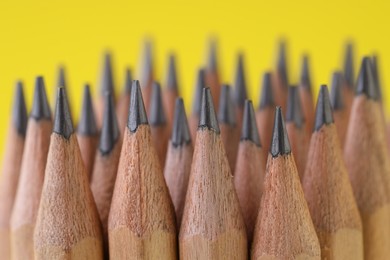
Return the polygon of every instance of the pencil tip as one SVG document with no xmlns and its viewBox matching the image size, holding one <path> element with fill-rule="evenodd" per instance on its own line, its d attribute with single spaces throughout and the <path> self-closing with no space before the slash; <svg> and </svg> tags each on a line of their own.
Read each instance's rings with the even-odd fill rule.
<svg viewBox="0 0 390 260">
<path fill-rule="evenodd" d="M 55 109 L 54 123 L 53 132 L 58 134 L 62 136 L 67 139 L 72 135 L 74 131 L 73 126 L 72 120 L 70 114 L 66 92 L 64 87 L 60 87 L 57 92 L 56 111 Z"/>
<path fill-rule="evenodd" d="M 202 94 L 203 88 L 207 87 L 206 86 L 205 79 L 205 71 L 203 68 L 198 70 L 195 87 L 195 97 L 193 101 L 192 112 L 193 113 L 197 115 L 199 115 L 201 110 L 201 106 Z"/>
<path fill-rule="evenodd" d="M 108 155 L 112 150 L 119 137 L 119 131 L 117 119 L 116 114 L 114 100 L 111 92 L 106 92 L 105 97 L 105 103 L 103 115 L 103 120 L 100 139 L 99 149 L 102 155 Z"/>
<path fill-rule="evenodd" d="M 174 117 L 173 128 L 171 139 L 172 145 L 176 147 L 181 145 L 186 144 L 191 142 L 191 138 L 188 124 L 185 111 L 183 100 L 182 98 L 177 98 L 176 100 Z"/>
<path fill-rule="evenodd" d="M 217 133 L 219 135 L 220 131 L 216 114 L 213 103 L 212 98 L 211 92 L 209 88 L 204 88 L 202 92 L 202 98 L 200 115 L 199 124 L 198 128 L 207 128 Z"/>
<path fill-rule="evenodd" d="M 328 89 L 326 85 L 321 85 L 316 107 L 315 126 L 315 131 L 318 131 L 324 125 L 330 124 L 334 122 L 330 100 Z"/>
<path fill-rule="evenodd" d="M 354 74 L 353 49 L 353 45 L 352 43 L 348 43 L 346 47 L 345 53 L 344 66 L 344 77 L 348 87 L 354 88 L 355 85 L 354 80 Z"/>
<path fill-rule="evenodd" d="M 307 91 L 311 92 L 311 82 L 309 66 L 309 58 L 306 54 L 303 58 L 302 63 L 301 73 L 300 82 L 300 86 L 307 90 Z"/>
<path fill-rule="evenodd" d="M 166 85 L 168 89 L 171 89 L 175 91 L 178 91 L 177 75 L 176 68 L 176 62 L 175 57 L 172 53 L 169 57 L 168 71 L 167 78 L 167 85 Z"/>
<path fill-rule="evenodd" d="M 164 109 L 164 107 L 161 94 L 161 87 L 159 83 L 157 82 L 153 82 L 151 98 L 150 107 L 149 124 L 155 126 L 162 125 L 166 124 L 166 119 Z"/>
<path fill-rule="evenodd" d="M 252 101 L 248 100 L 245 101 L 245 102 L 243 118 L 243 122 L 241 136 L 241 140 L 247 140 L 251 141 L 255 144 L 260 147 L 261 146 L 256 120 L 253 106 Z"/>
<path fill-rule="evenodd" d="M 65 68 L 62 66 L 60 66 L 58 70 L 58 78 L 57 85 L 58 89 L 60 87 L 65 87 L 65 88 L 67 87 L 66 83 L 65 74 Z"/>
<path fill-rule="evenodd" d="M 26 103 L 25 102 L 23 87 L 23 83 L 19 80 L 16 84 L 16 88 L 15 93 L 13 108 L 12 120 L 15 127 L 19 135 L 25 136 L 26 132 L 28 116 L 27 115 Z"/>
<path fill-rule="evenodd" d="M 131 92 L 132 78 L 132 74 L 130 68 L 126 68 L 125 72 L 125 76 L 124 87 L 123 86 L 124 91 L 126 94 L 130 94 Z"/>
<path fill-rule="evenodd" d="M 378 57 L 375 55 L 373 55 L 371 60 L 372 62 L 372 66 L 373 78 L 376 90 L 377 90 L 379 100 L 382 100 L 382 92 L 379 75 L 378 61 Z"/>
<path fill-rule="evenodd" d="M 277 67 L 278 75 L 280 76 L 284 85 L 284 86 L 288 86 L 288 79 L 287 66 L 286 47 L 286 43 L 283 41 L 281 41 L 279 45 L 279 49 Z"/>
<path fill-rule="evenodd" d="M 104 60 L 103 67 L 101 82 L 100 91 L 101 96 L 104 96 L 107 91 L 109 92 L 113 92 L 114 90 L 113 73 L 112 62 L 112 58 L 110 53 L 108 52 L 106 52 L 104 56 Z"/>
<path fill-rule="evenodd" d="M 288 90 L 287 110 L 286 117 L 286 122 L 293 122 L 296 127 L 300 128 L 302 127 L 304 122 L 304 118 L 303 113 L 301 107 L 301 102 L 298 90 L 299 89 L 295 86 L 290 86 Z"/>
<path fill-rule="evenodd" d="M 259 108 L 262 109 L 268 106 L 274 107 L 275 104 L 274 101 L 273 93 L 272 88 L 272 75 L 270 72 L 266 72 L 263 76 L 262 88 L 261 93 Z"/>
<path fill-rule="evenodd" d="M 148 124 L 148 121 L 145 109 L 139 82 L 138 80 L 133 80 L 131 93 L 130 106 L 129 116 L 127 126 L 130 130 L 132 132 L 136 132 L 138 126 L 144 124 Z"/>
<path fill-rule="evenodd" d="M 88 136 L 92 136 L 97 134 L 98 132 L 93 106 L 93 103 L 90 91 L 90 87 L 89 84 L 85 84 L 84 88 L 83 99 L 82 107 L 81 112 L 79 123 L 77 128 L 77 132 L 80 134 Z"/>
<path fill-rule="evenodd" d="M 31 112 L 30 116 L 36 120 L 47 119 L 51 120 L 51 113 L 49 104 L 47 98 L 46 94 L 44 81 L 43 77 L 39 76 L 36 79 L 34 95 L 34 98 Z"/>
<path fill-rule="evenodd" d="M 246 82 L 244 73 L 243 56 L 241 53 L 238 57 L 238 60 L 236 69 L 235 82 L 234 86 L 235 90 L 235 101 L 237 105 L 241 107 L 244 106 L 245 101 L 247 98 Z"/>
<path fill-rule="evenodd" d="M 217 71 L 217 44 L 215 40 L 211 40 L 209 44 L 209 50 L 207 64 L 207 70 L 212 71 Z"/>
<path fill-rule="evenodd" d="M 342 89 L 344 82 L 344 78 L 342 73 L 338 71 L 337 71 L 333 73 L 332 80 L 332 84 L 330 96 L 331 103 L 334 110 L 340 110 L 344 108 L 343 93 Z"/>
<path fill-rule="evenodd" d="M 281 107 L 277 106 L 279 107 L 276 107 L 275 115 L 273 132 L 270 150 L 270 152 L 273 157 L 277 157 L 280 155 L 284 155 L 289 154 L 291 153 L 291 149 L 283 117 Z"/>
<path fill-rule="evenodd" d="M 361 64 L 360 71 L 358 76 L 357 83 L 356 93 L 357 95 L 364 94 L 369 98 L 376 100 L 380 99 L 379 98 L 378 94 L 373 77 L 372 66 L 371 61 L 369 57 L 364 57 Z"/>
<path fill-rule="evenodd" d="M 236 125 L 236 122 L 234 104 L 231 98 L 230 86 L 226 84 L 223 84 L 221 90 L 220 99 L 218 113 L 218 119 L 220 123 L 228 124 L 228 125 L 232 126 Z"/>
<path fill-rule="evenodd" d="M 148 82 L 151 77 L 153 69 L 153 62 L 152 45 L 151 41 L 146 41 L 144 44 L 144 48 L 143 52 L 141 78 L 142 82 Z"/>
</svg>

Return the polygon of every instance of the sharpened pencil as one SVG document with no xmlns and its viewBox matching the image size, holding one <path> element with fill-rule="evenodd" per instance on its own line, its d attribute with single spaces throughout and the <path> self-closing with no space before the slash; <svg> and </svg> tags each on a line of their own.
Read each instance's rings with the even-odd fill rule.
<svg viewBox="0 0 390 260">
<path fill-rule="evenodd" d="M 272 84 L 275 101 L 276 105 L 283 107 L 286 107 L 287 103 L 288 87 L 289 86 L 287 64 L 286 42 L 283 41 L 279 43 L 279 47 L 277 60 L 276 69 L 275 73 L 271 74 L 273 75 L 273 84 Z"/>
<path fill-rule="evenodd" d="M 130 69 L 126 67 L 124 81 L 123 83 L 122 92 L 119 97 L 117 102 L 116 109 L 117 116 L 118 120 L 118 126 L 120 133 L 121 131 L 122 134 L 125 129 L 127 123 L 129 111 L 130 101 L 131 90 L 132 80 L 132 73 Z"/>
<path fill-rule="evenodd" d="M 205 70 L 203 69 L 199 69 L 197 73 L 194 94 L 192 101 L 192 110 L 189 119 L 189 125 L 191 134 L 191 138 L 195 144 L 196 136 L 196 134 L 199 121 L 199 117 L 201 109 L 201 103 L 203 87 L 204 88 L 206 87 L 205 76 Z"/>
<path fill-rule="evenodd" d="M 345 102 L 344 91 L 345 80 L 342 73 L 337 71 L 333 73 L 332 80 L 331 93 L 330 97 L 332 105 L 333 111 L 333 115 L 338 134 L 340 144 L 342 148 L 344 147 L 348 126 L 349 120 L 348 113 Z"/>
<path fill-rule="evenodd" d="M 312 93 L 312 84 L 310 71 L 309 58 L 306 54 L 302 59 L 302 63 L 301 72 L 299 86 L 299 94 L 301 102 L 302 108 L 303 116 L 305 120 L 305 130 L 307 134 L 311 133 L 313 129 L 312 128 L 314 124 L 314 103 Z"/>
<path fill-rule="evenodd" d="M 155 79 L 154 70 L 154 62 L 153 57 L 152 42 L 147 40 L 144 44 L 143 49 L 143 51 L 141 59 L 141 66 L 140 64 L 141 69 L 139 77 L 142 88 L 142 92 L 145 106 L 147 110 L 147 113 L 151 105 L 150 102 L 152 90 L 152 86 Z"/>
<path fill-rule="evenodd" d="M 176 60 L 175 56 L 172 53 L 169 57 L 168 68 L 166 79 L 165 87 L 163 89 L 163 94 L 164 108 L 166 112 L 167 121 L 169 127 L 173 124 L 175 108 L 175 101 L 177 97 L 179 97 L 180 94 L 177 75 Z"/>
<path fill-rule="evenodd" d="M 245 101 L 247 98 L 247 90 L 245 73 L 244 68 L 244 56 L 243 54 L 239 54 L 238 56 L 235 75 L 234 84 L 234 91 L 233 95 L 235 104 L 237 123 L 239 129 L 242 125 L 242 120 L 244 108 Z"/>
<path fill-rule="evenodd" d="M 209 47 L 207 59 L 207 64 L 205 70 L 205 81 L 207 86 L 210 87 L 211 92 L 213 97 L 213 100 L 215 107 L 219 107 L 219 100 L 221 89 L 220 77 L 219 72 L 218 64 L 217 51 L 217 41 L 214 39 L 212 39 L 209 44 Z"/>
</svg>

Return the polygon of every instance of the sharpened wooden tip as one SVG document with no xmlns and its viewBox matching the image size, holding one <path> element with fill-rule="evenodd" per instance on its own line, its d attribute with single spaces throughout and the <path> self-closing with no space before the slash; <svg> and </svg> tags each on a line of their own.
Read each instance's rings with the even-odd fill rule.
<svg viewBox="0 0 390 260">
<path fill-rule="evenodd" d="M 286 118 L 286 122 L 290 122 L 294 123 L 297 128 L 302 128 L 303 125 L 305 120 L 301 106 L 301 101 L 298 90 L 298 87 L 294 86 L 290 86 L 288 92 L 287 109 Z"/>
<path fill-rule="evenodd" d="M 346 47 L 345 53 L 344 64 L 344 76 L 348 87 L 354 89 L 355 85 L 354 81 L 355 81 L 354 69 L 353 52 L 353 45 L 352 43 L 348 43 Z"/>
<path fill-rule="evenodd" d="M 120 133 L 119 131 L 115 108 L 114 100 L 111 92 L 107 92 L 105 95 L 105 104 L 103 116 L 103 122 L 100 139 L 99 149 L 102 155 L 106 155 L 110 153 L 114 147 L 119 138 Z"/>
<path fill-rule="evenodd" d="M 344 84 L 344 80 L 345 80 L 343 75 L 342 72 L 337 71 L 333 73 L 332 80 L 332 84 L 330 96 L 331 103 L 334 110 L 340 110 L 344 108 L 345 106 L 343 98 L 343 93 L 342 89 Z"/>
<path fill-rule="evenodd" d="M 100 95 L 104 97 L 104 96 L 107 91 L 109 92 L 113 92 L 114 90 L 113 70 L 112 65 L 112 57 L 110 53 L 106 52 L 104 55 L 103 67 L 101 76 Z"/>
<path fill-rule="evenodd" d="M 167 78 L 167 82 L 166 84 L 167 88 L 177 91 L 178 91 L 178 87 L 176 67 L 176 60 L 174 54 L 171 54 L 169 57 L 168 67 Z"/>
<path fill-rule="evenodd" d="M 127 125 L 131 132 L 136 132 L 138 126 L 144 124 L 148 124 L 148 121 L 145 109 L 139 82 L 138 80 L 134 80 L 132 85 L 131 96 L 130 104 L 129 117 Z"/>
<path fill-rule="evenodd" d="M 31 112 L 30 116 L 36 120 L 37 121 L 44 119 L 50 120 L 51 118 L 51 112 L 49 104 L 47 99 L 43 77 L 39 76 L 36 79 L 34 98 Z"/>
<path fill-rule="evenodd" d="M 98 134 L 98 130 L 96 122 L 92 99 L 90 91 L 90 87 L 89 84 L 85 84 L 84 86 L 83 103 L 81 111 L 81 114 L 77 130 L 78 134 L 80 134 L 86 136 L 94 136 Z"/>
<path fill-rule="evenodd" d="M 252 101 L 248 100 L 245 101 L 243 120 L 241 135 L 241 141 L 246 140 L 248 140 L 260 147 L 261 145 L 260 138 L 258 132 L 255 115 L 253 106 Z"/>
<path fill-rule="evenodd" d="M 220 135 L 220 131 L 218 122 L 217 118 L 212 99 L 211 92 L 209 88 L 204 88 L 203 90 L 201 106 L 200 116 L 198 128 L 206 128 L 215 132 Z"/>
<path fill-rule="evenodd" d="M 264 72 L 263 78 L 261 94 L 260 100 L 259 109 L 263 109 L 268 106 L 273 107 L 275 106 L 275 103 L 273 95 L 272 84 L 272 76 L 271 72 L 266 72 L 265 74 Z"/>
<path fill-rule="evenodd" d="M 244 68 L 243 60 L 244 58 L 243 54 L 239 54 L 237 63 L 235 79 L 234 90 L 234 99 L 237 106 L 243 107 L 246 99 L 247 99 L 247 89 Z"/>
<path fill-rule="evenodd" d="M 382 100 L 382 92 L 380 80 L 378 64 L 378 57 L 377 55 L 373 55 L 371 59 L 372 65 L 373 77 L 375 85 L 378 95 L 378 99 L 381 100 Z"/>
<path fill-rule="evenodd" d="M 152 42 L 150 41 L 146 41 L 144 42 L 143 53 L 141 75 L 141 82 L 142 84 L 146 84 L 152 76 L 153 70 L 153 59 Z M 144 87 L 148 87 L 145 85 L 141 86 Z"/>
<path fill-rule="evenodd" d="M 56 109 L 54 117 L 54 125 L 53 132 L 58 134 L 62 136 L 67 139 L 73 134 L 74 130 L 67 99 L 65 88 L 61 87 L 62 88 L 58 88 L 57 95 Z"/>
<path fill-rule="evenodd" d="M 130 68 L 126 68 L 125 73 L 125 79 L 123 89 L 126 94 L 130 94 L 131 93 L 132 79 L 132 73 Z"/>
<path fill-rule="evenodd" d="M 205 71 L 202 67 L 202 69 L 199 69 L 198 72 L 195 87 L 195 96 L 193 100 L 192 111 L 193 114 L 199 115 L 201 110 L 202 90 L 206 87 L 205 76 Z"/>
<path fill-rule="evenodd" d="M 217 58 L 217 43 L 215 39 L 212 39 L 209 43 L 209 49 L 207 61 L 207 70 L 212 71 L 217 71 L 218 67 Z"/>
<path fill-rule="evenodd" d="M 306 55 L 304 55 L 302 59 L 302 63 L 300 79 L 300 86 L 305 88 L 305 89 L 311 93 L 311 81 L 309 65 L 309 57 Z"/>
<path fill-rule="evenodd" d="M 25 137 L 26 131 L 28 118 L 27 114 L 27 110 L 25 101 L 23 87 L 23 83 L 19 80 L 16 84 L 16 88 L 14 98 L 12 117 L 12 121 L 16 130 L 17 130 L 18 134 Z"/>
<path fill-rule="evenodd" d="M 171 141 L 172 145 L 176 147 L 181 145 L 186 144 L 191 142 L 191 138 L 188 124 L 184 106 L 183 99 L 182 98 L 178 98 L 176 99 L 175 110 L 173 126 L 173 130 L 172 132 Z"/>
<path fill-rule="evenodd" d="M 323 125 L 326 125 L 334 123 L 332 107 L 331 106 L 329 94 L 328 89 L 326 85 L 321 85 L 319 94 L 317 102 L 316 112 L 315 123 L 315 131 L 319 131 Z"/>
<path fill-rule="evenodd" d="M 288 77 L 287 66 L 286 43 L 285 41 L 281 41 L 279 44 L 278 58 L 277 63 L 277 72 L 283 83 L 283 86 L 287 87 L 288 85 Z"/>
<path fill-rule="evenodd" d="M 357 81 L 356 94 L 357 95 L 365 94 L 367 97 L 368 98 L 375 100 L 379 100 L 379 94 L 375 85 L 375 83 L 373 75 L 372 65 L 371 61 L 369 57 L 364 57 L 362 60 L 361 66 Z"/>
<path fill-rule="evenodd" d="M 150 125 L 154 126 L 165 125 L 167 122 L 165 114 L 164 107 L 162 99 L 161 88 L 160 84 L 157 82 L 153 82 L 152 88 L 152 92 L 151 96 L 149 120 Z"/>
<path fill-rule="evenodd" d="M 222 85 L 219 103 L 218 118 L 219 122 L 222 123 L 227 124 L 231 126 L 235 126 L 237 122 L 236 121 L 236 115 L 234 107 L 234 104 L 231 97 L 231 89 L 229 85 L 225 84 L 223 85 Z"/>
<path fill-rule="evenodd" d="M 287 133 L 285 126 L 285 123 L 283 118 L 282 111 L 280 107 L 276 107 L 275 115 L 273 132 L 270 150 L 270 152 L 273 157 L 277 157 L 281 155 L 291 154 L 291 149 Z"/>
</svg>

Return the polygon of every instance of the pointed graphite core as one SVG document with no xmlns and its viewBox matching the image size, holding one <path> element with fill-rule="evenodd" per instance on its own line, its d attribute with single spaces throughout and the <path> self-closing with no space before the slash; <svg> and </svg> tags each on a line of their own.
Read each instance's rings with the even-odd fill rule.
<svg viewBox="0 0 390 260">
<path fill-rule="evenodd" d="M 286 48 L 286 44 L 283 40 L 279 45 L 279 51 L 278 55 L 277 68 L 278 74 L 281 78 L 283 82 L 286 87 L 288 86 L 288 78 L 287 65 Z"/>
<path fill-rule="evenodd" d="M 299 89 L 295 86 L 290 86 L 288 92 L 287 108 L 286 115 L 286 122 L 292 122 L 294 123 L 296 127 L 300 128 L 302 127 L 304 122 L 304 118 L 303 113 L 301 107 L 301 102 L 298 90 Z"/>
<path fill-rule="evenodd" d="M 344 77 L 346 81 L 347 85 L 353 89 L 355 86 L 354 80 L 355 80 L 354 70 L 353 53 L 353 45 L 352 43 L 348 43 L 346 47 L 345 53 L 344 68 Z"/>
<path fill-rule="evenodd" d="M 100 92 L 101 96 L 104 96 L 107 91 L 111 92 L 115 91 L 114 90 L 113 73 L 112 62 L 111 54 L 107 52 L 104 57 L 103 69 L 101 79 Z"/>
<path fill-rule="evenodd" d="M 148 121 L 145 109 L 139 82 L 138 80 L 134 80 L 132 84 L 131 96 L 130 103 L 130 108 L 128 121 L 127 126 L 131 132 L 136 132 L 139 125 L 145 124 L 146 126 L 148 123 Z"/>
<path fill-rule="evenodd" d="M 375 55 L 371 58 L 372 64 L 373 77 L 375 85 L 378 95 L 379 100 L 382 100 L 382 91 L 380 81 L 379 71 L 378 64 L 378 57 Z"/>
<path fill-rule="evenodd" d="M 307 91 L 311 92 L 311 82 L 309 64 L 309 58 L 306 54 L 303 58 L 302 63 L 301 73 L 300 82 L 300 86 L 304 87 Z"/>
<path fill-rule="evenodd" d="M 114 101 L 112 93 L 108 92 L 105 95 L 105 105 L 103 115 L 103 122 L 101 132 L 99 148 L 101 154 L 106 155 L 110 153 L 119 138 L 119 131 Z"/>
<path fill-rule="evenodd" d="M 90 91 L 90 87 L 89 84 L 85 84 L 84 88 L 83 101 L 80 118 L 78 125 L 77 132 L 80 134 L 88 136 L 93 136 L 98 134 L 98 130 L 97 126 L 93 107 L 93 103 Z"/>
<path fill-rule="evenodd" d="M 158 82 L 154 82 L 152 88 L 151 101 L 150 106 L 150 110 L 149 121 L 150 125 L 157 126 L 166 124 L 166 117 L 165 115 L 163 101 L 162 102 L 161 88 L 160 84 Z"/>
<path fill-rule="evenodd" d="M 49 104 L 47 98 L 46 94 L 44 81 L 43 77 L 39 76 L 36 79 L 34 95 L 34 98 L 31 112 L 30 116 L 36 120 L 46 119 L 50 120 L 51 118 L 51 112 Z"/>
<path fill-rule="evenodd" d="M 214 39 L 210 41 L 209 46 L 209 51 L 207 59 L 207 70 L 212 71 L 217 71 L 217 66 L 218 68 L 217 61 L 217 44 L 215 39 Z"/>
<path fill-rule="evenodd" d="M 206 86 L 205 79 L 205 70 L 203 69 L 199 69 L 198 72 L 195 87 L 195 98 L 193 99 L 192 112 L 193 113 L 197 115 L 201 114 L 200 113 L 201 107 L 202 94 L 203 88 L 207 87 Z"/>
<path fill-rule="evenodd" d="M 256 120 L 253 106 L 252 101 L 246 99 L 244 109 L 243 120 L 241 136 L 241 140 L 247 140 L 251 141 L 255 144 L 260 147 L 261 145 L 260 139 L 256 122 Z"/>
<path fill-rule="evenodd" d="M 130 94 L 131 93 L 132 79 L 132 73 L 130 69 L 131 68 L 126 68 L 125 73 L 125 79 L 123 87 L 123 89 L 126 94 Z"/>
<path fill-rule="evenodd" d="M 237 106 L 243 107 L 246 99 L 247 99 L 247 93 L 245 76 L 244 69 L 243 60 L 243 56 L 241 53 L 238 57 L 238 60 L 236 70 L 234 89 L 235 91 L 234 95 L 235 99 L 235 102 Z"/>
<path fill-rule="evenodd" d="M 67 139 L 71 138 L 70 137 L 73 133 L 74 132 L 72 120 L 70 114 L 65 88 L 61 87 L 62 88 L 58 88 L 56 106 L 54 118 L 54 123 L 53 132 L 62 136 Z"/>
<path fill-rule="evenodd" d="M 26 105 L 24 96 L 23 85 L 21 81 L 16 82 L 16 87 L 13 106 L 12 119 L 15 128 L 19 135 L 25 136 L 26 132 L 28 118 L 27 113 Z"/>
<path fill-rule="evenodd" d="M 215 111 L 213 102 L 211 92 L 209 88 L 204 88 L 202 92 L 202 96 L 201 107 L 199 123 L 198 128 L 206 128 L 215 132 L 219 135 L 220 131 L 217 118 Z"/>
<path fill-rule="evenodd" d="M 277 157 L 281 155 L 291 154 L 291 149 L 283 117 L 281 108 L 278 106 L 277 108 L 276 106 L 274 125 L 272 139 L 271 143 L 270 152 L 273 157 Z"/>
<path fill-rule="evenodd" d="M 174 147 L 180 146 L 184 144 L 187 144 L 191 142 L 191 138 L 188 124 L 184 106 L 183 99 L 181 98 L 177 98 L 176 100 L 174 118 L 172 134 L 171 138 L 171 142 Z"/>
<path fill-rule="evenodd" d="M 151 78 L 151 75 L 153 71 L 153 61 L 152 48 L 152 44 L 150 41 L 146 41 L 144 44 L 144 48 L 142 62 L 142 67 L 141 76 L 142 82 L 148 82 L 149 78 Z M 147 86 L 142 86 L 145 87 Z"/>
<path fill-rule="evenodd" d="M 330 96 L 331 103 L 334 110 L 340 110 L 344 108 L 343 93 L 342 88 L 344 84 L 344 77 L 342 72 L 337 71 L 333 73 L 332 80 L 332 84 Z"/>
<path fill-rule="evenodd" d="M 220 123 L 222 123 L 227 124 L 231 126 L 235 126 L 236 124 L 236 117 L 235 119 L 236 113 L 234 108 L 234 104 L 231 97 L 231 89 L 229 85 L 225 84 L 223 84 L 221 90 L 220 99 L 218 113 L 218 119 Z"/>
<path fill-rule="evenodd" d="M 363 59 L 357 81 L 356 94 L 357 95 L 365 94 L 368 98 L 375 100 L 379 100 L 379 97 L 375 84 L 373 76 L 372 65 L 370 59 L 371 58 L 365 57 Z"/>
<path fill-rule="evenodd" d="M 260 100 L 259 109 L 262 109 L 269 106 L 272 107 L 276 106 L 275 105 L 272 88 L 272 76 L 271 72 L 266 72 L 263 77 L 262 87 Z"/>
<path fill-rule="evenodd" d="M 166 86 L 170 89 L 175 90 L 173 91 L 178 91 L 177 73 L 176 70 L 176 62 L 175 57 L 172 53 L 169 57 L 168 71 L 167 76 L 167 84 Z"/>
<path fill-rule="evenodd" d="M 57 88 L 62 87 L 68 88 L 67 87 L 65 73 L 65 68 L 62 66 L 60 66 L 58 70 L 58 71 Z"/>
<path fill-rule="evenodd" d="M 330 100 L 328 89 L 326 85 L 321 85 L 319 94 L 317 102 L 315 120 L 315 131 L 319 131 L 321 127 L 326 124 L 327 125 L 333 123 L 334 123 L 333 114 L 331 105 Z"/>
</svg>

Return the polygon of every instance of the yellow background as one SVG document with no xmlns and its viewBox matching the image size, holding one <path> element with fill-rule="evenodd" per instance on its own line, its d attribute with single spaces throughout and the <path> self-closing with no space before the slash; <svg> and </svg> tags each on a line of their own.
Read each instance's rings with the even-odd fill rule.
<svg viewBox="0 0 390 260">
<path fill-rule="evenodd" d="M 56 73 L 59 63 L 66 66 L 73 108 L 77 112 L 80 107 L 82 87 L 83 82 L 89 82 L 95 87 L 99 77 L 102 53 L 106 49 L 112 50 L 114 57 L 116 88 L 121 87 L 124 68 L 128 64 L 135 70 L 139 62 L 142 43 L 146 36 L 153 39 L 154 45 L 157 78 L 164 82 L 168 52 L 173 51 L 177 54 L 179 75 L 183 95 L 188 109 L 191 102 L 192 90 L 196 69 L 204 63 L 208 38 L 212 35 L 218 36 L 219 48 L 219 61 L 223 81 L 228 82 L 232 81 L 237 52 L 243 50 L 246 56 L 245 62 L 250 96 L 257 105 L 260 79 L 262 72 L 273 68 L 277 42 L 282 37 L 288 40 L 289 75 L 291 83 L 297 82 L 301 55 L 305 52 L 311 55 L 312 76 L 317 92 L 319 84 L 328 83 L 332 70 L 340 68 L 345 42 L 352 38 L 356 44 L 355 68 L 357 71 L 361 55 L 376 53 L 380 54 L 381 71 L 384 87 L 390 80 L 390 75 L 384 73 L 390 69 L 389 2 L 376 0 L 367 1 L 357 0 L 317 0 L 241 1 L 221 0 L 150 0 L 130 1 L 70 0 L 66 1 L 50 0 L 51 1 L 0 0 L 0 154 L 2 150 L 9 119 L 14 83 L 18 79 L 22 79 L 25 83 L 28 104 L 30 108 L 35 75 L 44 75 L 49 97 L 53 97 Z"/>
</svg>

